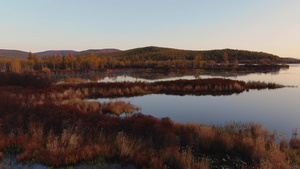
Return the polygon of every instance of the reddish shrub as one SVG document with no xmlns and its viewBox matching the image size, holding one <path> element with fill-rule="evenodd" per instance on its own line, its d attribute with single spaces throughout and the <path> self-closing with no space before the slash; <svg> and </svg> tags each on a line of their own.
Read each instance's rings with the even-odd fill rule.
<svg viewBox="0 0 300 169">
<path fill-rule="evenodd" d="M 289 145 L 292 149 L 295 149 L 300 150 L 300 139 L 296 137 L 294 137 L 290 140 Z"/>
</svg>

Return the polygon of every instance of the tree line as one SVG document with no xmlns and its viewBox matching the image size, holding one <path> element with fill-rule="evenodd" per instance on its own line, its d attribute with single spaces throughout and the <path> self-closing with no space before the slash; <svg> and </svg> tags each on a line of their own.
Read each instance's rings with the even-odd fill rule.
<svg viewBox="0 0 300 169">
<path fill-rule="evenodd" d="M 79 53 L 74 56 L 71 51 L 65 55 L 61 55 L 59 52 L 56 54 L 45 55 L 40 57 L 36 54 L 29 52 L 27 59 L 0 59 L 0 71 L 4 72 L 8 71 L 13 72 L 26 72 L 34 70 L 42 70 L 46 71 L 55 70 L 64 70 L 68 69 L 71 70 L 109 68 L 204 68 L 209 67 L 214 68 L 215 66 L 232 67 L 237 67 L 239 63 L 253 64 L 254 63 L 266 65 L 280 62 L 280 58 L 270 54 L 255 52 L 232 50 L 227 49 L 225 50 L 201 51 L 187 51 L 164 48 L 150 47 L 137 49 L 122 52 L 110 53 L 105 54 L 101 53 L 90 53 L 82 55 Z"/>
</svg>

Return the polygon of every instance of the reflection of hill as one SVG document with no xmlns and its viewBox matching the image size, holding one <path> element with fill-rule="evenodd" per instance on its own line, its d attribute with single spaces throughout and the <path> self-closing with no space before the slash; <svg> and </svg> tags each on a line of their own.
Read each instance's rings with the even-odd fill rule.
<svg viewBox="0 0 300 169">
<path fill-rule="evenodd" d="M 154 69 L 117 69 L 113 70 L 91 71 L 65 71 L 52 72 L 51 77 L 53 79 L 56 81 L 61 81 L 67 78 L 80 78 L 89 80 L 94 81 L 100 81 L 106 78 L 110 79 L 110 81 L 118 81 L 117 77 L 123 77 L 123 79 L 129 78 L 134 79 L 138 81 L 147 81 L 166 80 L 174 78 L 189 77 L 189 79 L 197 79 L 202 77 L 200 76 L 224 77 L 228 77 L 245 76 L 250 74 L 259 73 L 263 73 L 267 74 L 269 73 L 274 74 L 278 74 L 281 69 L 274 69 L 250 70 L 245 70 L 241 71 L 237 70 L 225 70 L 203 69 L 176 70 Z"/>
</svg>

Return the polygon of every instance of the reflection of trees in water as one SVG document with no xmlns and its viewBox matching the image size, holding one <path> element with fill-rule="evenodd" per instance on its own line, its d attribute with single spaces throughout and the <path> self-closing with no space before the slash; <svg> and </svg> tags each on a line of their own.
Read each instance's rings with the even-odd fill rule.
<svg viewBox="0 0 300 169">
<path fill-rule="evenodd" d="M 201 76 L 224 77 L 230 77 L 245 76 L 250 74 L 259 73 L 278 75 L 281 70 L 286 70 L 289 68 L 282 68 L 280 69 L 258 70 L 209 70 L 201 69 L 179 70 L 174 70 L 152 69 L 137 69 L 119 70 L 97 71 L 85 71 L 77 72 L 73 71 L 69 72 L 59 72 L 51 73 L 51 79 L 57 82 L 62 81 L 67 78 L 80 78 L 88 80 L 86 81 L 91 81 L 98 82 L 107 78 L 111 80 L 116 80 L 119 76 L 136 78 L 134 79 L 139 80 L 145 79 L 148 80 L 160 80 L 168 78 L 180 78 L 185 76 L 189 76 L 193 77 L 198 80 Z"/>
</svg>

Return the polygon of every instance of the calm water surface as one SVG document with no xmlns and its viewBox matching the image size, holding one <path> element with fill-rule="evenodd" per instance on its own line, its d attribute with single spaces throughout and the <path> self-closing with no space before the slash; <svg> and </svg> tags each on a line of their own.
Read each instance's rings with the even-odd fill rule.
<svg viewBox="0 0 300 169">
<path fill-rule="evenodd" d="M 138 81 L 147 82 L 151 82 L 171 80 L 186 79 L 211 78 L 212 77 L 222 77 L 224 78 L 229 77 L 233 78 L 239 76 L 245 76 L 251 74 L 258 74 L 257 72 L 249 70 L 241 71 L 226 71 L 214 70 L 192 69 L 184 70 L 178 69 L 180 70 L 174 70 L 152 69 L 116 69 L 114 70 L 101 71 L 75 72 L 71 72 L 53 73 L 51 76 L 52 80 L 58 83 L 62 83 L 68 78 L 80 78 L 88 82 L 125 82 L 123 81 L 134 82 Z M 274 70 L 261 70 L 260 73 L 267 73 L 278 74 L 279 72 L 279 68 Z M 287 68 L 282 68 L 285 69 Z"/>
<path fill-rule="evenodd" d="M 228 96 L 186 96 L 160 95 L 156 94 L 129 98 L 117 98 L 138 106 L 142 108 L 141 112 L 144 114 L 151 115 L 159 118 L 168 117 L 175 122 L 190 123 L 199 123 L 217 125 L 223 125 L 230 122 L 258 122 L 272 131 L 277 130 L 279 134 L 289 137 L 294 129 L 300 129 L 300 88 L 282 88 L 284 89 L 266 90 L 252 90 L 240 94 L 236 94 Z M 173 79 L 189 79 L 202 78 L 223 77 L 236 80 L 251 81 L 258 81 L 273 82 L 287 85 L 300 86 L 300 64 L 296 65 L 291 65 L 288 70 L 281 70 L 275 73 L 255 73 L 239 76 L 230 76 L 222 74 L 192 76 L 190 75 L 172 78 Z M 142 79 L 122 76 L 113 79 L 120 81 L 127 80 L 131 81 L 134 80 L 143 81 L 146 79 Z M 95 99 L 101 102 L 111 100 L 109 99 Z M 170 80 L 169 78 L 159 80 Z M 103 81 L 110 80 L 104 78 Z"/>
</svg>

